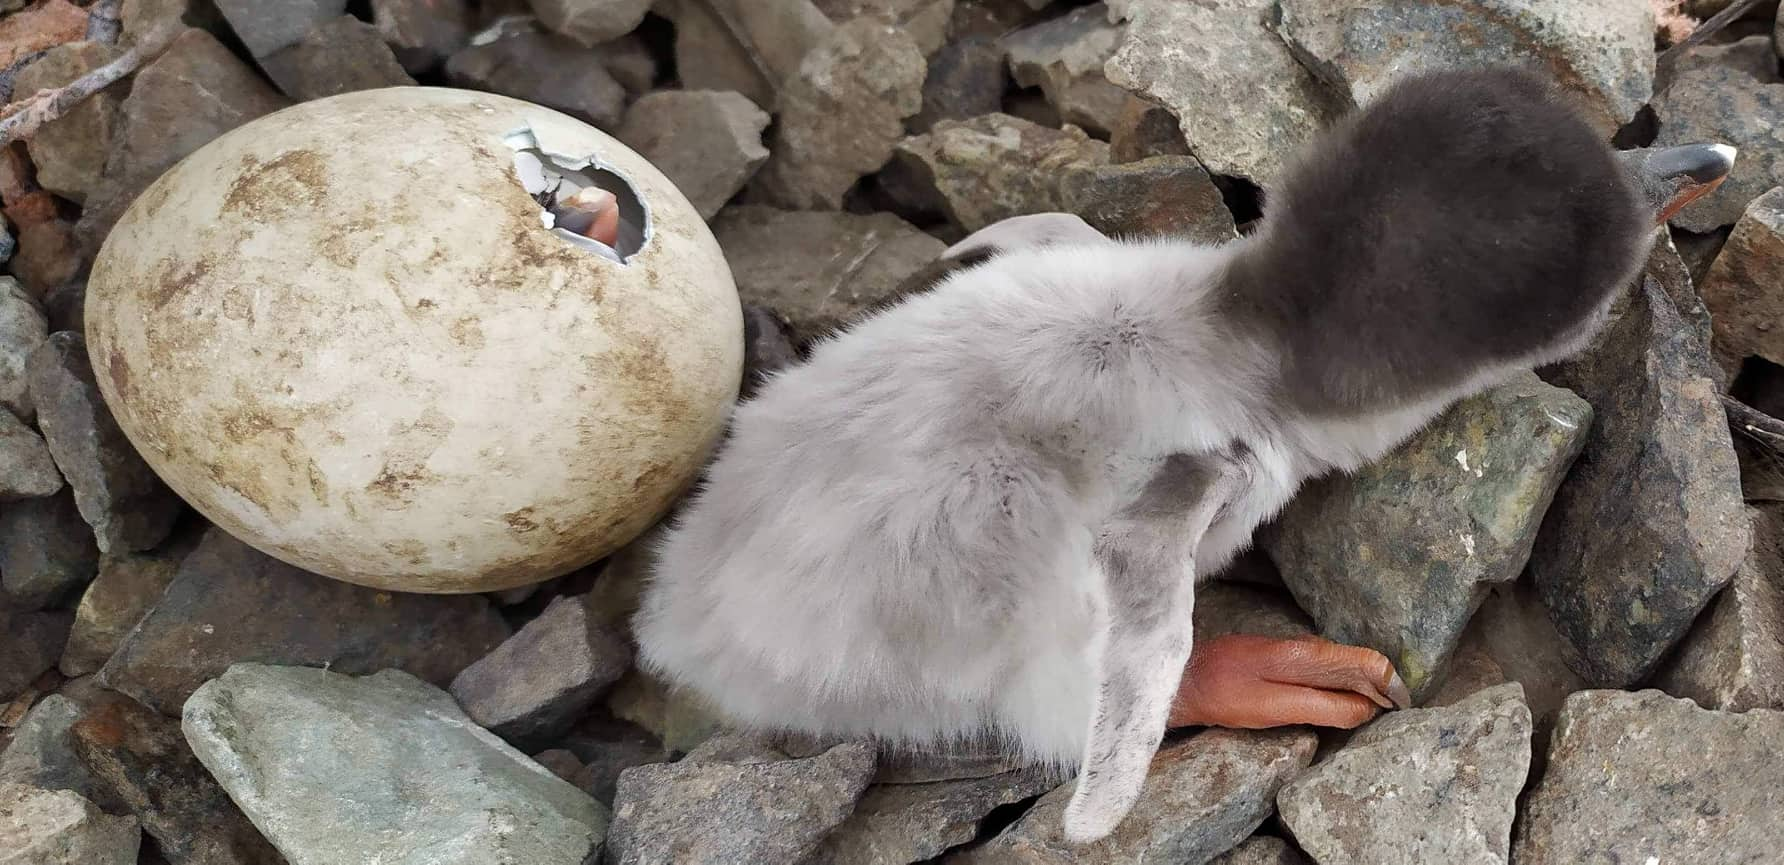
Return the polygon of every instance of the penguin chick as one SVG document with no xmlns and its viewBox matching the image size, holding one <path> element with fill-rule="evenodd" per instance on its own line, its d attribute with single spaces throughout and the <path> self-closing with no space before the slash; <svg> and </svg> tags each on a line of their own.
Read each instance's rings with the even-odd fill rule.
<svg viewBox="0 0 1784 865">
<path fill-rule="evenodd" d="M 1064 828 L 1073 842 L 1105 837 L 1129 811 L 1168 723 L 1354 725 L 1407 697 L 1387 660 L 1371 650 L 1314 641 L 1191 641 L 1194 581 L 1223 567 L 1310 476 L 1354 469 L 1387 452 L 1456 400 L 1582 348 L 1644 259 L 1656 213 L 1604 143 L 1541 79 L 1498 71 L 1433 73 L 1406 80 L 1320 138 L 1271 194 L 1258 232 L 1215 248 L 1178 240 L 1110 241 L 1058 214 L 986 230 L 955 249 L 982 259 L 816 346 L 806 363 L 782 371 L 736 411 L 731 434 L 665 540 L 635 623 L 643 664 L 675 685 L 695 690 L 744 727 L 875 739 L 891 747 L 931 748 L 992 736 L 1027 760 L 1080 772 Z"/>
</svg>

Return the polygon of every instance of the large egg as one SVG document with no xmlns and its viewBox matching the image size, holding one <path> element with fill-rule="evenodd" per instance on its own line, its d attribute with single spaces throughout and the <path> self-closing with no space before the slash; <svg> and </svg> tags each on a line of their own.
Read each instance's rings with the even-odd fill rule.
<svg viewBox="0 0 1784 865">
<path fill-rule="evenodd" d="M 107 239 L 90 276 L 86 313 L 88 344 L 103 394 L 125 432 L 164 481 L 218 526 L 277 558 L 340 580 L 400 591 L 457 592 L 503 589 L 551 578 L 608 554 L 658 519 L 692 479 L 721 430 L 741 376 L 742 330 L 739 302 L 722 252 L 697 212 L 657 169 L 600 131 L 552 110 L 495 95 L 434 88 L 398 88 L 354 93 L 298 105 L 241 126 L 185 159 L 143 192 Z M 616 193 L 624 223 L 614 249 L 573 234 L 545 209 L 554 197 L 590 184 Z"/>
</svg>

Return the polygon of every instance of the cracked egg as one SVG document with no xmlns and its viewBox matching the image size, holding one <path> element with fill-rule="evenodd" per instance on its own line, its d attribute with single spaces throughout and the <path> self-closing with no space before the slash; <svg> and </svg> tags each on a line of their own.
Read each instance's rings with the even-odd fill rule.
<svg viewBox="0 0 1784 865">
<path fill-rule="evenodd" d="M 382 589 L 424 592 L 494 591 L 548 579 L 606 556 L 657 520 L 688 484 L 719 437 L 741 376 L 742 328 L 738 297 L 720 249 L 693 206 L 648 162 L 591 126 L 542 107 L 487 93 L 414 87 L 359 92 L 301 104 L 250 122 L 193 153 L 146 189 L 111 232 L 92 270 L 86 306 L 88 344 L 104 396 L 125 432 L 159 476 L 211 521 L 268 554 L 317 573 Z"/>
</svg>

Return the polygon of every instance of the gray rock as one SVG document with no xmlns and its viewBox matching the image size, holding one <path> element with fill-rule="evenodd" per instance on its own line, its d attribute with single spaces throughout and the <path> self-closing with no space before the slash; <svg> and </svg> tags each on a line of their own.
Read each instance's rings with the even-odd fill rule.
<svg viewBox="0 0 1784 865">
<path fill-rule="evenodd" d="M 543 612 L 489 654 L 464 669 L 452 682 L 451 692 L 472 719 L 504 739 L 524 748 L 536 747 L 563 734 L 631 666 L 632 648 L 623 633 L 594 621 L 581 597 L 559 596 Z"/>
<path fill-rule="evenodd" d="M 841 24 L 861 18 L 866 18 L 907 33 L 926 56 L 935 54 L 942 46 L 950 31 L 950 21 L 956 6 L 955 0 L 812 0 L 816 8 L 832 21 Z"/>
<path fill-rule="evenodd" d="M 1672 225 L 1701 234 L 1736 222 L 1749 202 L 1784 181 L 1784 133 L 1773 119 L 1784 115 L 1784 79 L 1780 79 L 1771 46 L 1765 36 L 1752 36 L 1731 44 L 1695 47 L 1689 64 L 1681 63 L 1669 84 L 1652 101 L 1660 128 L 1655 147 L 1708 141 L 1724 143 L 1739 148 L 1739 156 L 1727 180 L 1715 191 L 1684 208 L 1672 219 Z"/>
<path fill-rule="evenodd" d="M 1778 187 L 1753 200 L 1735 225 L 1720 253 L 1711 265 L 1702 287 L 1702 297 L 1712 314 L 1714 349 L 1726 368 L 1737 369 L 1743 359 L 1754 355 L 1775 363 L 1784 363 L 1784 328 L 1778 325 L 1784 318 L 1784 186 Z"/>
<path fill-rule="evenodd" d="M 672 689 L 654 676 L 639 669 L 632 669 L 617 683 L 607 697 L 606 706 L 613 716 L 644 729 L 659 740 L 664 751 L 670 754 L 686 754 L 723 729 L 723 719 L 716 709 L 688 689 Z"/>
<path fill-rule="evenodd" d="M 1196 640 L 1208 640 L 1232 634 L 1246 634 L 1285 638 L 1314 633 L 1313 623 L 1284 590 L 1217 581 L 1199 585 L 1195 593 L 1192 632 Z"/>
<path fill-rule="evenodd" d="M 781 0 L 766 4 L 745 0 L 663 0 L 658 11 L 674 21 L 676 68 L 686 89 L 738 91 L 769 112 L 779 111 L 781 93 L 800 72 L 801 62 L 831 36 L 836 24 L 809 0 Z"/>
<path fill-rule="evenodd" d="M 81 597 L 73 625 L 59 663 L 59 670 L 66 676 L 75 677 L 97 673 L 117 650 L 129 633 L 161 599 L 166 588 L 172 582 L 187 551 L 182 549 L 175 551 L 122 555 L 106 555 L 99 558 L 97 575 Z"/>
<path fill-rule="evenodd" d="M 1520 683 L 1533 716 L 1533 758 L 1538 765 L 1545 759 L 1548 739 L 1566 697 L 1586 687 L 1584 680 L 1566 664 L 1567 645 L 1554 626 L 1536 590 L 1527 579 L 1493 586 L 1474 616 L 1457 651 L 1458 659 L 1481 655 L 1488 657 L 1504 680 Z"/>
<path fill-rule="evenodd" d="M 1332 0 L 1283 0 L 1279 29 L 1284 39 L 1310 69 L 1329 82 L 1354 106 L 1368 105 L 1393 82 L 1406 75 L 1434 69 L 1475 67 L 1487 64 L 1512 64 L 1542 71 L 1582 98 L 1587 117 L 1607 138 L 1649 101 L 1654 75 L 1654 15 L 1651 4 L 1604 0 L 1473 0 L 1439 4 L 1404 3 L 1387 0 L 1359 3 Z"/>
<path fill-rule="evenodd" d="M 1211 860 L 1210 865 L 1308 865 L 1308 860 L 1286 842 L 1281 839 L 1269 836 L 1254 836 L 1233 849 Z"/>
<path fill-rule="evenodd" d="M 183 711 L 181 727 L 201 762 L 292 865 L 375 861 L 392 865 L 480 865 L 497 862 L 579 865 L 597 855 L 609 820 L 606 808 L 472 723 L 443 692 L 401 671 L 385 670 L 360 679 L 316 669 L 238 664 L 196 692 Z"/>
<path fill-rule="evenodd" d="M 609 716 L 605 713 L 595 713 L 583 719 L 574 731 L 560 743 L 585 764 L 571 781 L 599 801 L 611 805 L 619 776 L 624 770 L 636 766 L 669 761 L 670 756 L 658 739 L 641 727 Z"/>
<path fill-rule="evenodd" d="M 1705 710 L 1657 692 L 1586 691 L 1569 697 L 1556 729 L 1546 772 L 1528 796 L 1519 823 L 1513 858 L 1522 865 L 1556 865 L 1589 862 L 1770 862 L 1784 849 L 1784 830 L 1775 817 L 1784 806 L 1784 786 L 1775 781 L 1784 774 L 1784 713 L 1762 710 L 1733 714 Z"/>
<path fill-rule="evenodd" d="M 38 412 L 38 425 L 71 489 L 82 516 L 92 527 L 101 552 L 126 552 L 150 549 L 166 538 L 182 508 L 181 500 L 161 482 L 122 432 L 100 394 L 83 337 L 76 332 L 55 333 L 33 353 L 29 367 L 31 399 Z"/>
<path fill-rule="evenodd" d="M 772 308 L 789 323 L 801 342 L 827 333 L 890 298 L 905 279 L 938 257 L 947 246 L 887 212 L 867 215 L 803 211 L 784 211 L 758 206 L 734 206 L 722 211 L 712 227 L 725 253 L 743 302 Z"/>
<path fill-rule="evenodd" d="M 916 133 L 928 132 L 940 120 L 960 120 L 1000 111 L 1009 79 L 1005 64 L 1005 53 L 998 41 L 985 35 L 952 40 L 930 57 L 922 92 L 921 110 L 907 121 L 907 128 Z"/>
<path fill-rule="evenodd" d="M 1363 728 L 1335 754 L 1283 788 L 1277 798 L 1282 821 L 1303 849 L 1322 865 L 1458 862 L 1506 863 L 1517 800 L 1530 765 L 1531 716 L 1516 683 L 1491 688 L 1448 708 L 1393 711 Z"/>
<path fill-rule="evenodd" d="M 710 220 L 742 188 L 770 156 L 761 138 L 771 118 L 739 93 L 710 91 L 662 91 L 642 97 L 629 108 L 615 136 L 662 171 L 706 219 Z"/>
<path fill-rule="evenodd" d="M 9 262 L 17 247 L 17 242 L 10 230 L 5 227 L 0 227 L 0 265 Z"/>
<path fill-rule="evenodd" d="M 988 777 L 915 784 L 876 784 L 868 788 L 854 808 L 854 813 L 831 833 L 807 862 L 811 865 L 823 863 L 848 863 L 852 865 L 901 865 L 928 860 L 955 846 L 973 840 L 983 819 L 997 807 L 1040 795 L 1058 783 L 1045 772 L 1031 770 L 1008 772 Z"/>
<path fill-rule="evenodd" d="M 404 69 L 414 75 L 433 70 L 470 41 L 473 16 L 469 4 L 463 0 L 370 0 L 373 24 Z"/>
<path fill-rule="evenodd" d="M 63 487 L 63 479 L 43 438 L 20 421 L 9 411 L 0 411 L 0 502 L 51 496 Z"/>
<path fill-rule="evenodd" d="M 744 328 L 744 375 L 739 399 L 749 399 L 766 376 L 799 362 L 800 356 L 790 334 L 790 326 L 772 310 L 759 305 L 745 304 L 743 308 Z"/>
<path fill-rule="evenodd" d="M 1106 4 L 1098 3 L 1073 10 L 1063 16 L 1016 31 L 1002 39 L 1011 73 L 1021 87 L 1039 87 L 1064 120 L 1105 136 L 1115 128 L 1129 93 L 1109 82 L 1103 68 L 1122 39 L 1123 25 L 1110 23 Z"/>
<path fill-rule="evenodd" d="M 1593 404 L 1594 418 L 1583 454 L 1555 496 L 1530 560 L 1536 585 L 1569 647 L 1569 662 L 1591 685 L 1621 687 L 1644 679 L 1732 575 L 1747 553 L 1749 535 L 1735 457 L 1707 351 L 1651 277 L 1623 298 L 1610 323 L 1582 355 L 1545 373 L 1550 382 L 1573 390 Z"/>
<path fill-rule="evenodd" d="M 1714 336 L 1714 324 L 1711 311 L 1695 287 L 1696 282 L 1678 247 L 1673 242 L 1670 231 L 1656 231 L 1656 240 L 1644 265 L 1643 274 L 1655 281 L 1701 344 L 1710 346 L 1713 357 L 1717 354 Z M 1711 366 L 1710 371 L 1719 391 L 1726 391 L 1729 380 L 1738 369 L 1730 372 L 1719 366 Z"/>
<path fill-rule="evenodd" d="M 1114 84 L 1154 99 L 1176 115 L 1190 151 L 1214 174 L 1242 176 L 1266 187 L 1276 179 L 1290 155 L 1335 115 L 1337 100 L 1297 62 L 1265 22 L 1275 4 L 1269 0 L 1213 0 L 1189 4 L 1176 0 L 1131 0 L 1126 5 L 1127 29 L 1121 46 L 1105 67 Z"/>
<path fill-rule="evenodd" d="M 872 746 L 858 743 L 837 746 L 817 756 L 804 759 L 749 763 L 690 761 L 634 767 L 621 773 L 616 794 L 613 825 L 608 837 L 609 861 L 615 865 L 783 862 L 798 862 L 812 853 L 825 836 L 848 817 L 873 774 L 875 757 Z"/>
<path fill-rule="evenodd" d="M 354 91 L 397 86 L 411 86 L 416 83 L 403 68 L 376 28 L 350 15 L 344 15 L 318 24 L 299 41 L 261 59 L 262 67 L 286 95 L 297 101 L 305 101 Z"/>
<path fill-rule="evenodd" d="M 29 149 L 39 185 L 79 205 L 100 184 L 105 162 L 121 123 L 120 113 L 125 87 L 115 84 L 72 107 L 65 115 L 44 125 L 32 134 Z M 56 46 L 18 72 L 13 81 L 13 92 L 21 96 L 64 86 L 117 57 L 120 49 L 91 40 Z"/>
<path fill-rule="evenodd" d="M 99 801 L 105 799 L 105 788 L 81 760 L 75 751 L 72 728 L 85 710 L 76 702 L 60 694 L 53 694 L 46 697 L 30 710 L 14 733 L 12 742 L 0 755 L 0 784 L 21 784 L 45 790 L 69 790 L 89 800 Z"/>
<path fill-rule="evenodd" d="M 61 605 L 75 596 L 95 575 L 100 555 L 91 529 L 81 517 L 72 493 L 65 491 L 50 497 L 13 502 L 0 507 L 0 584 L 17 605 L 27 609 L 39 609 Z"/>
<path fill-rule="evenodd" d="M 617 126 L 625 108 L 626 91 L 612 78 L 596 54 L 564 37 L 525 29 L 482 44 L 474 43 L 452 55 L 445 65 L 445 77 L 453 86 L 502 94 L 558 110 L 609 131 Z"/>
<path fill-rule="evenodd" d="M 0 862 L 4 865 L 134 865 L 137 861 L 141 833 L 135 819 L 127 816 L 110 816 L 77 794 L 66 791 L 49 791 L 23 785 L 0 783 Z"/>
<path fill-rule="evenodd" d="M 10 701 L 25 691 L 39 675 L 51 669 L 69 630 L 73 615 L 59 611 L 28 611 L 12 608 L 6 596 L 0 593 L 0 704 Z"/>
<path fill-rule="evenodd" d="M 264 58 L 303 39 L 313 26 L 344 14 L 348 0 L 280 0 L 276 3 L 259 0 L 217 0 L 216 5 L 226 18 L 231 28 L 256 59 Z"/>
<path fill-rule="evenodd" d="M 592 47 L 625 35 L 635 29 L 642 21 L 652 4 L 652 0 L 529 0 L 529 5 L 542 23 L 553 32 L 563 35 L 586 47 Z"/>
<path fill-rule="evenodd" d="M 1233 218 L 1207 171 L 1193 158 L 1186 156 L 1158 156 L 1134 162 L 1077 167 L 1067 171 L 1061 181 L 1061 201 L 1066 211 L 1077 214 L 1097 230 L 1109 236 L 1171 236 L 1215 246 L 1238 237 Z"/>
<path fill-rule="evenodd" d="M 0 405 L 21 419 L 29 421 L 36 416 L 29 397 L 28 363 L 31 355 L 48 337 L 48 324 L 45 314 L 15 278 L 0 275 Z"/>
<path fill-rule="evenodd" d="M 886 175 L 895 195 L 920 208 L 939 211 L 969 233 L 1008 217 L 1066 210 L 1060 179 L 1066 172 L 1108 163 L 1108 145 L 1075 128 L 1053 129 L 1006 114 L 990 114 L 964 121 L 940 121 L 926 134 L 910 137 L 899 143 Z"/>
<path fill-rule="evenodd" d="M 1430 691 L 1423 702 L 1425 707 L 1439 707 L 1455 705 L 1481 692 L 1509 681 L 1503 669 L 1482 647 L 1464 642 L 1458 646 L 1447 667 L 1441 674 L 1441 685 Z"/>
<path fill-rule="evenodd" d="M 426 595 L 383 592 L 313 575 L 262 554 L 214 528 L 184 561 L 156 607 L 126 638 L 99 675 L 102 683 L 167 714 L 175 714 L 195 688 L 239 661 L 326 666 L 352 675 L 396 667 L 441 686 L 509 636 L 509 628 L 486 599 L 479 595 Z"/>
<path fill-rule="evenodd" d="M 568 749 L 555 748 L 533 755 L 533 760 L 559 778 L 574 783 L 575 778 L 587 767 Z"/>
<path fill-rule="evenodd" d="M 922 52 L 909 36 L 866 17 L 839 26 L 805 58 L 783 89 L 769 158 L 751 187 L 762 203 L 798 209 L 840 209 L 844 195 L 861 177 L 882 168 L 904 132 L 904 120 L 919 111 L 926 66 Z"/>
<path fill-rule="evenodd" d="M 1748 508 L 1754 541 L 1751 552 L 1736 573 L 1732 582 L 1700 618 L 1679 649 L 1654 679 L 1654 686 L 1676 696 L 1688 697 L 1705 708 L 1739 712 L 1755 708 L 1784 709 L 1784 527 L 1778 507 Z"/>
<path fill-rule="evenodd" d="M 1153 760 L 1138 802 L 1113 834 L 1091 845 L 1071 845 L 1063 836 L 1063 815 L 1075 785 L 1068 783 L 1043 796 L 1024 816 L 987 845 L 962 858 L 971 865 L 1096 865 L 1103 863 L 1201 865 L 1249 836 L 1271 813 L 1278 788 L 1306 768 L 1315 750 L 1316 736 L 1302 727 L 1265 731 L 1209 730 L 1185 741 L 1165 746 Z"/>
<path fill-rule="evenodd" d="M 1157 156 L 1188 156 L 1190 152 L 1176 117 L 1167 109 L 1149 99 L 1129 94 L 1110 137 L 1111 161 L 1118 164 L 1138 161 Z"/>
<path fill-rule="evenodd" d="M 657 58 L 651 47 L 638 33 L 634 32 L 618 39 L 598 46 L 596 50 L 604 66 L 629 95 L 635 98 L 647 94 L 656 84 L 660 72 Z"/>
<path fill-rule="evenodd" d="M 1264 542 L 1296 597 L 1330 639 L 1374 648 L 1389 657 L 1416 697 L 1429 691 L 1490 584 L 1514 580 L 1525 567 L 1548 505 L 1582 447 L 1592 420 L 1592 408 L 1575 396 L 1527 374 L 1455 406 L 1393 453 L 1350 476 L 1327 477 L 1303 489 Z"/>
</svg>

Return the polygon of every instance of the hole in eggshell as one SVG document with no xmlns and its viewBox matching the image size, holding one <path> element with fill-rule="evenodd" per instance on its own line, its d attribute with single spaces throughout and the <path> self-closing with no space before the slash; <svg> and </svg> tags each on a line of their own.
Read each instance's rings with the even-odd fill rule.
<svg viewBox="0 0 1784 865">
<path fill-rule="evenodd" d="M 616 169 L 603 163 L 595 156 L 573 157 L 544 150 L 531 129 L 522 129 L 505 137 L 505 143 L 515 151 L 515 171 L 520 184 L 540 205 L 542 226 L 573 245 L 622 264 L 643 248 L 650 235 L 649 210 L 628 180 Z"/>
</svg>

